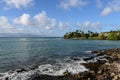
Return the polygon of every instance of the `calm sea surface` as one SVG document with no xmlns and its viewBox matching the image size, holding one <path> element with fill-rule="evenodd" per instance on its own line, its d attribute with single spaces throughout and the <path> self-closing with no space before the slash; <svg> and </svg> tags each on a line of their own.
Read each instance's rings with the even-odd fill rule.
<svg viewBox="0 0 120 80">
<path fill-rule="evenodd" d="M 54 64 L 60 62 L 65 62 L 65 58 L 71 57 L 86 57 L 93 56 L 92 54 L 88 53 L 88 51 L 93 50 L 107 49 L 112 48 L 120 48 L 120 41 L 116 41 L 100 40 L 67 40 L 60 38 L 0 38 L 0 72 L 2 72 L 7 71 L 12 69 L 13 70 L 19 68 L 23 68 L 35 65 L 52 64 Z"/>
</svg>

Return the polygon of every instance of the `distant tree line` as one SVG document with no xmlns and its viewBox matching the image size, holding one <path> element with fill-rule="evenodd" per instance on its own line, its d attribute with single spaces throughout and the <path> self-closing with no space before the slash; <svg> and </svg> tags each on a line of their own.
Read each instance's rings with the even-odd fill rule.
<svg viewBox="0 0 120 80">
<path fill-rule="evenodd" d="M 103 40 L 120 40 L 120 30 L 114 31 L 105 32 L 97 33 L 99 32 L 94 32 L 87 30 L 89 31 L 85 32 L 81 30 L 77 30 L 72 32 L 67 32 L 64 36 L 65 39 L 90 39 Z"/>
</svg>

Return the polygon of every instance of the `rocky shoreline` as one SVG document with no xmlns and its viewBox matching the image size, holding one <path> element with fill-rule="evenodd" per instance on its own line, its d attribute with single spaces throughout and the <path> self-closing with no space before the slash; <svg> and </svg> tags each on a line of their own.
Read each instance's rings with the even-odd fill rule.
<svg viewBox="0 0 120 80">
<path fill-rule="evenodd" d="M 72 74 L 68 71 L 66 70 L 63 74 L 65 75 L 60 76 L 44 75 L 40 74 L 39 71 L 36 70 L 34 73 L 34 69 L 36 69 L 36 67 L 33 67 L 27 70 L 28 69 L 17 69 L 15 72 L 15 73 L 11 71 L 7 74 L 9 74 L 13 73 L 12 74 L 14 75 L 10 77 L 5 77 L 4 79 L 0 78 L 0 80 L 13 80 L 13 79 L 12 77 L 15 77 L 16 73 L 28 72 L 30 72 L 30 75 L 27 73 L 29 75 L 28 78 L 24 79 L 24 78 L 21 79 L 20 77 L 14 78 L 14 79 L 15 80 L 120 80 L 120 48 L 115 48 L 117 49 L 111 49 L 91 51 L 91 53 L 95 55 L 95 56 L 90 57 L 86 57 L 82 59 L 87 63 L 82 63 L 82 65 L 83 65 L 88 69 L 90 70 L 86 71 L 85 71 L 78 74 Z M 77 58 L 72 58 L 74 59 L 72 60 L 79 61 L 79 59 Z M 1 74 L 0 74 L 1 77 L 3 75 Z M 23 75 L 25 74 L 20 74 Z M 33 71 L 31 71 L 32 69 Z"/>
<path fill-rule="evenodd" d="M 41 75 L 37 75 L 37 74 L 31 77 L 29 80 L 120 80 L 120 48 L 118 48 L 114 49 L 102 50 L 97 51 L 93 51 L 91 52 L 97 56 L 93 57 L 85 58 L 83 59 L 89 63 L 85 63 L 83 64 L 87 69 L 88 67 L 89 71 L 81 72 L 83 73 L 75 74 L 73 75 L 68 72 L 69 71 L 64 72 L 64 76 L 55 76 Z M 98 60 L 93 62 L 92 61 L 90 61 L 94 59 Z M 97 59 L 98 58 L 100 59 Z"/>
</svg>

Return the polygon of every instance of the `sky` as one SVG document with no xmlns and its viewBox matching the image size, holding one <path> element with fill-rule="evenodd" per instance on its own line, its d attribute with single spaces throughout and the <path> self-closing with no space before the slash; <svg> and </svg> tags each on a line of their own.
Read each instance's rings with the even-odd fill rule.
<svg viewBox="0 0 120 80">
<path fill-rule="evenodd" d="M 75 31 L 76 29 L 86 31 L 90 30 L 96 32 L 101 32 L 120 29 L 120 0 L 0 0 L 0 34 L 23 34 L 29 34 L 43 36 L 62 36 L 67 32 L 71 31 Z"/>
</svg>

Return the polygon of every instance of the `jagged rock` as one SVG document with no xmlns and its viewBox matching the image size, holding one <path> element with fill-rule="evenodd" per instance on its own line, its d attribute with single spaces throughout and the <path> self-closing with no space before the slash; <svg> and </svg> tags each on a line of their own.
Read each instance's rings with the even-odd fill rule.
<svg viewBox="0 0 120 80">
<path fill-rule="evenodd" d="M 24 71 L 28 71 L 28 70 L 23 68 L 21 69 L 16 69 L 15 71 L 19 73 Z"/>
<path fill-rule="evenodd" d="M 102 70 L 100 70 L 99 69 L 98 74 L 101 74 L 102 72 Z"/>
<path fill-rule="evenodd" d="M 71 75 L 68 71 L 67 69 L 63 74 L 66 76 Z"/>
<path fill-rule="evenodd" d="M 115 75 L 115 73 L 111 73 L 111 77 L 114 77 Z"/>
<path fill-rule="evenodd" d="M 105 63 L 105 65 L 110 66 L 110 63 Z"/>
<path fill-rule="evenodd" d="M 6 76 L 5 80 L 9 80 L 8 76 L 7 78 Z"/>
<path fill-rule="evenodd" d="M 102 56 L 105 55 L 106 51 L 104 50 L 102 51 L 101 51 L 95 54 L 98 56 Z"/>
<path fill-rule="evenodd" d="M 94 53 L 98 53 L 100 51 L 94 51 L 96 50 L 90 52 Z"/>
<path fill-rule="evenodd" d="M 97 64 L 102 64 L 106 63 L 106 60 L 99 60 L 98 59 Z"/>
<path fill-rule="evenodd" d="M 87 61 L 90 60 L 91 60 L 95 57 L 86 57 L 88 58 L 83 58 L 83 60 Z"/>
<path fill-rule="evenodd" d="M 113 80 L 119 80 L 118 77 L 119 76 L 114 76 Z"/>
</svg>

